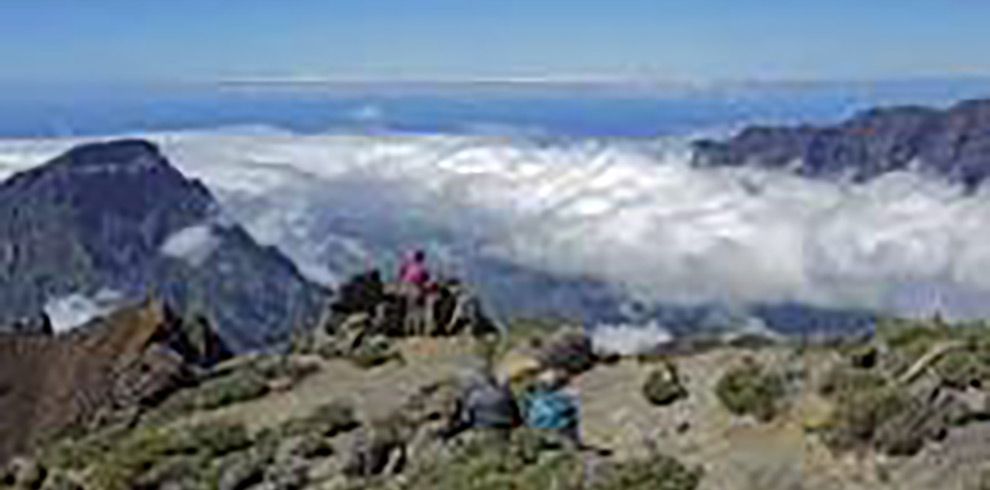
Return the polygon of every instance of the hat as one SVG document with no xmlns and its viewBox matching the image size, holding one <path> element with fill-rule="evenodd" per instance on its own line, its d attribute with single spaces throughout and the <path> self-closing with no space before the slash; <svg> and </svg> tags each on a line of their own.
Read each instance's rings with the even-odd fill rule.
<svg viewBox="0 0 990 490">
<path fill-rule="evenodd" d="M 568 375 L 562 370 L 550 368 L 542 371 L 536 378 L 536 382 L 539 387 L 550 390 L 555 390 L 560 388 L 567 384 L 569 380 Z"/>
</svg>

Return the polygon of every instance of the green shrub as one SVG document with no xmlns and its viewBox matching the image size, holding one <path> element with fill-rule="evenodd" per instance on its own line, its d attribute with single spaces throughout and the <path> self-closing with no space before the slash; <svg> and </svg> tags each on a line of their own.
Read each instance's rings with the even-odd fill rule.
<svg viewBox="0 0 990 490">
<path fill-rule="evenodd" d="M 883 425 L 909 408 L 910 399 L 904 392 L 892 386 L 884 386 L 875 388 L 855 389 L 837 394 L 834 400 L 835 405 L 824 435 L 825 442 L 835 449 L 850 449 L 877 444 L 876 436 Z"/>
<path fill-rule="evenodd" d="M 733 414 L 743 416 L 750 415 L 761 421 L 766 422 L 772 420 L 778 412 L 786 390 L 784 378 L 779 374 L 768 371 L 762 366 L 752 361 L 747 362 L 726 372 L 716 385 L 716 394 L 724 406 Z"/>
<path fill-rule="evenodd" d="M 198 452 L 213 457 L 222 455 L 249 447 L 252 443 L 246 429 L 242 424 L 223 422 L 216 423 L 206 423 L 189 426 L 180 431 L 175 440 L 176 451 L 185 452 Z"/>
<path fill-rule="evenodd" d="M 864 391 L 876 390 L 885 387 L 888 383 L 887 379 L 879 373 L 857 369 L 851 369 L 844 367 L 836 367 L 826 374 L 819 388 L 819 393 L 827 397 L 841 398 L 849 394 Z"/>
<path fill-rule="evenodd" d="M 401 360 L 401 356 L 391 345 L 388 341 L 382 340 L 364 342 L 346 356 L 353 364 L 363 369 L 368 369 L 383 365 L 394 360 Z"/>
<path fill-rule="evenodd" d="M 840 367 L 830 372 L 826 377 L 819 391 L 834 403 L 832 413 L 824 426 L 823 439 L 832 449 L 845 450 L 868 446 L 890 453 L 913 453 L 919 449 L 926 435 L 911 425 L 902 423 L 905 418 L 910 416 L 917 405 L 905 388 L 899 386 L 880 373 Z"/>
<path fill-rule="evenodd" d="M 592 486 L 591 490 L 693 490 L 697 488 L 703 475 L 703 471 L 699 468 L 692 469 L 685 466 L 674 458 L 663 455 L 655 455 L 654 457 L 612 464 L 606 467 L 603 479 Z"/>
<path fill-rule="evenodd" d="M 665 362 L 662 366 L 653 370 L 648 376 L 642 388 L 644 396 L 648 401 L 654 405 L 663 406 L 671 404 L 687 396 L 687 391 L 681 383 L 677 369 L 675 365 L 669 362 Z"/>
<path fill-rule="evenodd" d="M 980 387 L 990 384 L 990 352 L 982 352 L 974 346 L 963 350 L 948 352 L 933 365 L 935 371 L 946 385 L 959 389 L 964 389 L 971 386 Z"/>
<path fill-rule="evenodd" d="M 293 382 L 297 382 L 315 373 L 319 370 L 319 365 L 311 362 L 305 362 L 289 357 L 278 356 L 264 359 L 258 362 L 254 369 L 263 377 L 267 379 L 288 378 Z"/>
<path fill-rule="evenodd" d="M 93 462 L 116 445 L 132 431 L 128 426 L 115 426 L 77 437 L 69 436 L 62 439 L 51 441 L 41 449 L 41 460 L 46 466 L 70 469 L 80 469 Z"/>
<path fill-rule="evenodd" d="M 319 406 L 306 416 L 301 418 L 292 419 L 285 423 L 282 430 L 283 435 L 290 436 L 312 434 L 329 437 L 355 429 L 360 425 L 352 406 L 342 402 L 334 401 Z"/>
<path fill-rule="evenodd" d="M 218 469 L 213 466 L 209 460 L 201 455 L 179 455 L 164 458 L 145 471 L 141 472 L 130 482 L 134 488 L 166 488 L 170 486 L 192 490 L 213 490 Z"/>
<path fill-rule="evenodd" d="M 259 373 L 251 369 L 239 369 L 219 377 L 209 379 L 197 386 L 180 391 L 164 401 L 159 410 L 159 416 L 166 418 L 180 414 L 201 410 L 210 410 L 236 403 L 259 398 L 268 393 L 269 389 L 268 380 Z"/>
<path fill-rule="evenodd" d="M 93 459 L 88 462 L 87 483 L 94 488 L 110 490 L 143 487 L 156 487 L 167 481 L 183 481 L 193 488 L 210 488 L 219 468 L 215 464 L 222 456 L 251 447 L 252 442 L 242 424 L 214 423 L 171 428 L 155 427 L 139 427 L 102 451 L 91 454 Z"/>
<path fill-rule="evenodd" d="M 505 489 L 526 490 L 695 490 L 704 474 L 700 469 L 689 469 L 673 458 L 661 455 L 624 462 L 607 462 L 593 472 L 589 472 L 581 455 L 545 440 L 539 431 L 520 430 L 515 432 L 508 441 L 490 437 L 476 437 L 450 455 L 429 461 L 408 475 L 406 490 L 456 489 L 461 490 L 501 490 Z"/>
<path fill-rule="evenodd" d="M 936 372 L 947 385 L 961 389 L 970 386 L 982 386 L 990 381 L 990 327 L 984 322 L 975 322 L 948 324 L 942 321 L 896 320 L 887 320 L 878 327 L 878 338 L 889 347 L 893 367 L 897 370 L 905 369 L 940 344 L 953 343 L 955 347 L 944 353 L 933 365 Z"/>
<path fill-rule="evenodd" d="M 931 321 L 908 319 L 883 319 L 878 322 L 876 329 L 876 336 L 885 345 L 894 350 L 914 348 L 919 348 L 923 352 L 927 346 L 950 337 L 951 333 L 950 329 L 946 328 Z"/>
<path fill-rule="evenodd" d="M 134 487 L 136 481 L 142 472 L 149 470 L 166 458 L 174 450 L 172 435 L 165 429 L 156 428 L 138 430 L 116 447 L 100 457 L 93 467 L 87 478 L 87 483 L 93 487 L 109 490 L 126 490 Z"/>
<path fill-rule="evenodd" d="M 574 451 L 545 451 L 537 433 L 525 430 L 516 432 L 509 441 L 477 434 L 464 445 L 455 449 L 449 455 L 426 461 L 408 476 L 407 490 L 456 489 L 461 490 L 546 489 L 577 490 L 582 488 L 584 473 L 581 458 Z"/>
</svg>

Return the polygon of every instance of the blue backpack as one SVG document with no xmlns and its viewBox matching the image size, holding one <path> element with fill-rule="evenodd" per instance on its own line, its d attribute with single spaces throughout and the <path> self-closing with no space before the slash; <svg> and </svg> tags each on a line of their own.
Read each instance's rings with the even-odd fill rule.
<svg viewBox="0 0 990 490">
<path fill-rule="evenodd" d="M 568 394 L 558 391 L 539 391 L 529 395 L 525 402 L 525 416 L 527 426 L 538 429 L 551 430 L 562 430 L 577 427 L 579 418 L 579 409 L 576 401 Z"/>
</svg>

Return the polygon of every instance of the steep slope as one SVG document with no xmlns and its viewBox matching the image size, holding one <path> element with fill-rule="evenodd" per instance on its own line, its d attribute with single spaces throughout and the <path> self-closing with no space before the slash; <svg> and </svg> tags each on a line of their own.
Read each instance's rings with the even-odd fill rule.
<svg viewBox="0 0 990 490">
<path fill-rule="evenodd" d="M 119 301 L 140 299 L 154 293 L 186 315 L 205 315 L 217 326 L 224 339 L 235 351 L 263 347 L 285 339 L 292 329 L 315 314 L 323 291 L 303 278 L 292 263 L 276 250 L 260 246 L 239 226 L 226 219 L 210 193 L 200 182 L 188 180 L 168 162 L 155 145 L 139 139 L 81 145 L 41 166 L 13 176 L 0 186 L 0 324 L 11 324 L 22 318 L 36 316 L 48 306 L 64 297 L 112 297 Z"/>
<path fill-rule="evenodd" d="M 190 335 L 194 329 L 174 315 L 162 302 L 152 301 L 126 307 L 66 335 L 57 336 L 0 334 L 0 412 L 6 415 L 0 418 L 0 461 L 27 447 L 30 443 L 71 426 L 81 427 L 114 410 L 133 408 L 154 402 L 190 380 L 195 366 L 208 366 L 230 355 L 207 326 L 199 345 Z"/>
<path fill-rule="evenodd" d="M 976 186 L 990 175 L 990 99 L 961 102 L 945 110 L 909 106 L 875 109 L 863 112 L 835 126 L 749 127 L 727 141 L 702 140 L 695 143 L 695 163 L 704 166 L 728 166 L 755 165 L 773 168 L 792 168 L 799 174 L 814 177 L 847 176 L 857 180 L 868 180 L 888 172 L 911 168 L 939 175 L 970 187 Z"/>
</svg>

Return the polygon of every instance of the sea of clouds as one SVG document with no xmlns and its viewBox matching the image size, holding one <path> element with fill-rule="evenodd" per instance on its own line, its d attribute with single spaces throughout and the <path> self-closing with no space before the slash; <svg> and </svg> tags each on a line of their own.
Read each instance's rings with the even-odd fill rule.
<svg viewBox="0 0 990 490">
<path fill-rule="evenodd" d="M 944 313 L 960 317 L 990 315 L 990 246 L 990 190 L 970 193 L 934 178 L 907 172 L 893 173 L 864 184 L 811 180 L 782 172 L 750 168 L 706 169 L 691 167 L 687 141 L 674 139 L 630 140 L 462 136 L 384 136 L 300 135 L 261 128 L 249 131 L 237 130 L 143 135 L 160 143 L 167 157 L 186 174 L 205 181 L 228 211 L 262 243 L 276 245 L 297 262 L 304 273 L 320 282 L 335 283 L 345 274 L 400 253 L 402 248 L 424 244 L 451 274 L 473 261 L 490 260 L 558 277 L 594 281 L 640 301 L 683 305 L 800 303 L 829 308 L 865 308 L 909 314 Z M 0 141 L 0 170 L 7 173 L 38 164 L 77 143 L 78 139 Z M 194 229 L 165 248 L 176 254 L 207 239 Z"/>
</svg>

